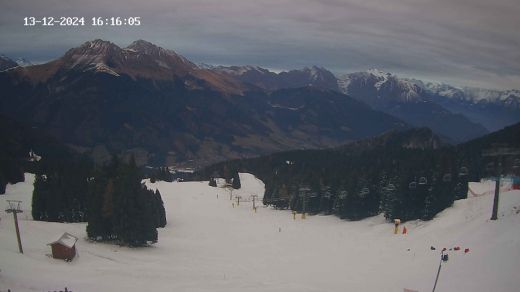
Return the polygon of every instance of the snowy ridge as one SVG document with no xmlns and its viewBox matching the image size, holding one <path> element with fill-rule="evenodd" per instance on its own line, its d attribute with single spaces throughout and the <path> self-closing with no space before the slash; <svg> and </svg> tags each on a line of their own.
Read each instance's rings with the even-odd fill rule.
<svg viewBox="0 0 520 292">
<path fill-rule="evenodd" d="M 414 83 L 406 79 L 402 79 L 393 74 L 376 68 L 373 68 L 366 71 L 341 75 L 337 78 L 338 86 L 343 93 L 349 94 L 349 88 L 351 85 L 356 86 L 364 86 L 368 88 L 374 88 L 380 96 L 391 93 L 392 98 L 407 102 L 409 101 L 422 100 L 421 93 L 421 88 Z"/>
<path fill-rule="evenodd" d="M 349 95 L 347 94 L 349 94 L 348 90 L 351 80 L 348 75 L 342 75 L 337 78 L 337 80 L 338 86 L 342 93 Z"/>
<path fill-rule="evenodd" d="M 35 65 L 32 62 L 24 58 L 18 57 L 15 61 L 19 66 L 23 67 Z"/>
<path fill-rule="evenodd" d="M 258 66 L 252 65 L 245 65 L 243 66 L 232 66 L 228 67 L 222 66 L 213 66 L 208 69 L 210 69 L 215 70 L 235 76 L 240 76 L 250 72 L 266 73 L 270 73 L 271 72 Z"/>
<path fill-rule="evenodd" d="M 429 82 L 425 82 L 416 79 L 400 78 L 396 75 L 374 68 L 362 72 L 357 72 L 338 76 L 338 86 L 344 94 L 348 94 L 349 90 L 349 86 L 353 83 L 353 80 L 363 80 L 364 84 L 375 88 L 378 92 L 385 89 L 397 89 L 403 99 L 407 101 L 419 99 L 423 101 L 422 91 L 428 94 L 435 94 L 441 96 L 467 101 L 474 103 L 497 103 L 516 108 L 520 108 L 520 90 L 516 89 L 506 90 L 499 90 L 465 87 L 456 87 L 445 83 Z"/>
<path fill-rule="evenodd" d="M 96 65 L 95 63 L 94 70 L 97 72 L 106 73 L 115 76 L 120 76 L 119 74 L 114 71 L 109 67 L 106 64 L 102 63 L 97 63 Z"/>
<path fill-rule="evenodd" d="M 378 90 L 380 89 L 381 85 L 387 82 L 389 77 L 393 76 L 392 75 L 391 73 L 388 73 L 376 68 L 372 68 L 368 70 L 367 69 L 367 73 L 377 78 L 379 81 L 374 84 L 374 87 Z"/>
<path fill-rule="evenodd" d="M 323 80 L 324 79 L 323 74 L 324 71 L 328 71 L 326 69 L 322 67 L 312 66 L 310 67 L 304 67 L 301 71 L 305 72 L 309 74 L 310 80 L 315 81 Z"/>
<path fill-rule="evenodd" d="M 496 103 L 503 104 L 507 106 L 516 107 L 520 106 L 520 90 L 516 89 L 506 90 L 498 90 L 478 88 L 468 87 L 458 87 L 443 83 L 429 82 L 424 83 L 424 82 L 417 80 L 409 80 L 431 93 L 450 98 L 467 101 L 474 103 Z"/>
<path fill-rule="evenodd" d="M 440 249 L 447 247 L 450 260 L 442 266 L 437 291 L 486 291 L 509 292 L 518 290 L 520 279 L 517 274 L 520 269 L 520 235 L 517 231 L 520 221 L 520 190 L 501 193 L 499 220 L 490 222 L 492 194 L 457 201 L 430 222 L 416 221 L 403 223 L 409 234 L 393 235 L 393 225 L 378 216 L 355 222 L 344 221 L 332 216 L 309 216 L 304 221 L 298 214 L 294 220 L 290 211 L 273 210 L 262 206 L 260 200 L 256 201 L 258 208 L 256 214 L 252 209 L 252 201 L 229 200 L 230 190 L 209 187 L 207 182 L 158 182 L 147 186 L 160 189 L 167 213 L 168 225 L 159 231 L 159 242 L 151 248 L 130 248 L 86 241 L 85 223 L 66 224 L 31 221 L 30 214 L 33 175 L 26 175 L 26 182 L 7 186 L 6 196 L 0 196 L 0 206 L 4 211 L 7 199 L 21 199 L 24 213 L 19 214 L 24 255 L 18 255 L 12 215 L 0 212 L 0 243 L 1 271 L 0 284 L 3 290 L 20 291 L 55 291 L 65 286 L 74 291 L 197 291 L 236 292 L 367 291 L 401 291 L 405 288 L 421 291 L 431 291 L 439 263 Z M 66 231 L 79 238 L 76 246 L 80 255 L 70 263 L 48 257 L 50 249 L 46 244 L 55 240 Z M 240 174 L 243 189 L 233 191 L 232 195 L 247 198 L 253 194 L 263 195 L 264 185 L 251 175 Z M 459 245 L 460 251 L 448 250 Z M 486 185 L 478 187 L 486 192 Z"/>
</svg>

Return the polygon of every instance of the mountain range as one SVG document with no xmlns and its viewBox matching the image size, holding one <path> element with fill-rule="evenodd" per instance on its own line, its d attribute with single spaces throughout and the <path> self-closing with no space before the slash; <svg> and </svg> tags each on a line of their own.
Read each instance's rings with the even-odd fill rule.
<svg viewBox="0 0 520 292">
<path fill-rule="evenodd" d="M 0 73 L 0 86 L 4 92 L 0 101 L 0 112 L 47 132 L 79 151 L 91 154 L 100 161 L 109 159 L 109 152 L 124 155 L 133 154 L 140 164 L 175 164 L 188 162 L 193 165 L 206 164 L 231 158 L 247 157 L 289 149 L 316 148 L 328 147 L 372 136 L 393 129 L 402 129 L 408 127 L 406 123 L 390 115 L 371 109 L 368 105 L 337 92 L 313 87 L 282 89 L 268 92 L 218 71 L 201 68 L 173 51 L 163 49 L 145 41 L 136 41 L 124 49 L 108 41 L 94 40 L 68 51 L 60 58 L 45 64 L 26 67 L 17 67 Z"/>
<path fill-rule="evenodd" d="M 2 68 L 11 68 L 0 70 L 0 85 L 4 93 L 0 101 L 0 112 L 49 133 L 78 151 L 90 154 L 100 162 L 109 159 L 111 153 L 134 155 L 140 164 L 170 165 L 175 164 L 205 165 L 230 158 L 248 157 L 291 149 L 326 148 L 373 136 L 390 130 L 421 126 L 429 127 L 446 141 L 461 142 L 520 120 L 517 90 L 503 98 L 505 93 L 494 92 L 497 98 L 473 98 L 472 91 L 451 89 L 452 95 L 431 84 L 402 78 L 377 70 L 353 73 L 337 77 L 325 68 L 313 67 L 277 73 L 257 66 L 220 66 L 198 65 L 175 52 L 142 40 L 136 41 L 124 48 L 104 40 L 93 40 L 66 52 L 62 57 L 44 64 L 21 66 L 9 59 L 2 57 Z"/>
<path fill-rule="evenodd" d="M 516 90 L 499 91 L 474 88 L 459 88 L 445 84 L 423 82 L 419 80 L 402 78 L 390 73 L 375 69 L 336 76 L 325 68 L 315 66 L 298 70 L 276 73 L 257 66 L 207 66 L 207 68 L 221 72 L 245 82 L 259 87 L 265 90 L 271 90 L 309 86 L 341 92 L 367 104 L 376 109 L 395 116 L 416 127 L 429 127 L 448 140 L 456 143 L 480 136 L 490 131 L 495 131 L 513 123 L 520 121 L 520 111 L 518 106 L 520 102 L 520 91 Z"/>
<path fill-rule="evenodd" d="M 520 113 L 520 90 L 493 90 L 467 87 L 459 88 L 446 84 L 432 83 L 430 82 L 426 83 L 416 80 L 412 80 L 419 86 L 423 88 L 429 94 L 429 98 L 433 101 L 454 113 L 459 113 L 467 117 L 472 121 L 479 123 L 485 127 L 490 131 L 495 131 L 519 121 Z"/>
<path fill-rule="evenodd" d="M 292 70 L 278 73 L 272 72 L 267 69 L 256 66 L 210 66 L 209 69 L 219 72 L 238 79 L 243 82 L 257 86 L 262 89 L 269 91 L 286 88 L 296 88 L 310 86 L 337 91 L 340 91 L 337 80 L 333 73 L 324 68 L 315 66 L 305 68 L 298 70 Z"/>
</svg>

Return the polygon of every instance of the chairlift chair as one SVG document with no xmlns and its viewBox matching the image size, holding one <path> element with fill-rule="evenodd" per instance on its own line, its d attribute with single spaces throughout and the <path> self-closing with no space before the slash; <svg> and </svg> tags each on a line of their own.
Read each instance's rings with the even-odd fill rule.
<svg viewBox="0 0 520 292">
<path fill-rule="evenodd" d="M 363 197 L 362 198 L 369 194 L 370 192 L 369 188 L 367 187 L 363 187 L 365 188 L 362 188 L 359 194 L 359 197 Z"/>
<path fill-rule="evenodd" d="M 464 166 L 460 168 L 459 172 L 459 176 L 467 176 L 469 173 L 468 168 Z"/>
<path fill-rule="evenodd" d="M 452 175 L 449 173 L 445 173 L 447 174 L 444 174 L 443 178 L 443 182 L 451 182 L 452 178 Z"/>
<path fill-rule="evenodd" d="M 424 177 L 420 177 L 419 181 L 419 185 L 426 185 L 428 181 L 426 177 L 422 176 Z"/>
</svg>

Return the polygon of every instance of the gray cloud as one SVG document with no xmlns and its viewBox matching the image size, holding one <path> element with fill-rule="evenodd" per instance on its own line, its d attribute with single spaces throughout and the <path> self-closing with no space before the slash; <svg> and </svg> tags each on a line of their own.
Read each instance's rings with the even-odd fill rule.
<svg viewBox="0 0 520 292">
<path fill-rule="evenodd" d="M 2 9 L 0 13 L 0 52 L 17 57 L 22 56 L 42 60 L 58 57 L 67 49 L 90 39 L 101 38 L 123 45 L 140 38 L 177 51 L 196 62 L 205 62 L 217 64 L 254 64 L 277 69 L 287 69 L 317 64 L 339 73 L 377 67 L 407 76 L 414 76 L 465 85 L 500 88 L 520 88 L 520 3 L 516 0 L 336 0 L 151 0 L 147 1 L 125 0 L 100 1 L 22 0 L 18 1 L 0 0 Z M 82 28 L 24 28 L 22 22 L 24 16 L 142 16 L 143 26 L 136 28 L 99 28 L 87 26 Z"/>
</svg>

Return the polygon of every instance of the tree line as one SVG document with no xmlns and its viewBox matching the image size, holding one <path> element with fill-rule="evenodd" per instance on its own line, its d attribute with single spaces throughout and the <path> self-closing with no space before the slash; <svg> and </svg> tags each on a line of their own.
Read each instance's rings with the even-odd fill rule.
<svg viewBox="0 0 520 292">
<path fill-rule="evenodd" d="M 128 163 L 114 156 L 109 164 L 102 166 L 94 166 L 90 159 L 83 157 L 79 159 L 71 159 L 64 163 L 56 163 L 56 161 L 43 160 L 44 164 L 39 166 L 36 175 L 32 200 L 32 215 L 35 220 L 58 222 L 88 222 L 87 228 L 87 234 L 90 239 L 98 241 L 110 241 L 129 246 L 141 246 L 158 241 L 157 229 L 166 225 L 166 214 L 160 192 L 147 189 L 141 182 L 142 176 L 132 157 Z"/>
<path fill-rule="evenodd" d="M 430 220 L 438 213 L 453 204 L 454 200 L 466 198 L 468 189 L 468 181 L 477 181 L 488 174 L 485 166 L 491 162 L 482 155 L 482 151 L 491 147 L 497 143 L 503 143 L 520 148 L 520 123 L 503 130 L 466 143 L 455 146 L 444 144 L 428 129 L 414 129 L 402 132 L 394 132 L 333 149 L 288 151 L 258 158 L 233 160 L 216 164 L 201 170 L 195 175 L 195 179 L 206 179 L 214 173 L 223 173 L 236 171 L 249 172 L 260 178 L 265 183 L 264 204 L 283 209 L 290 209 L 300 212 L 333 214 L 346 219 L 357 220 L 383 213 L 388 220 L 398 218 L 404 221 L 416 219 Z"/>
</svg>

